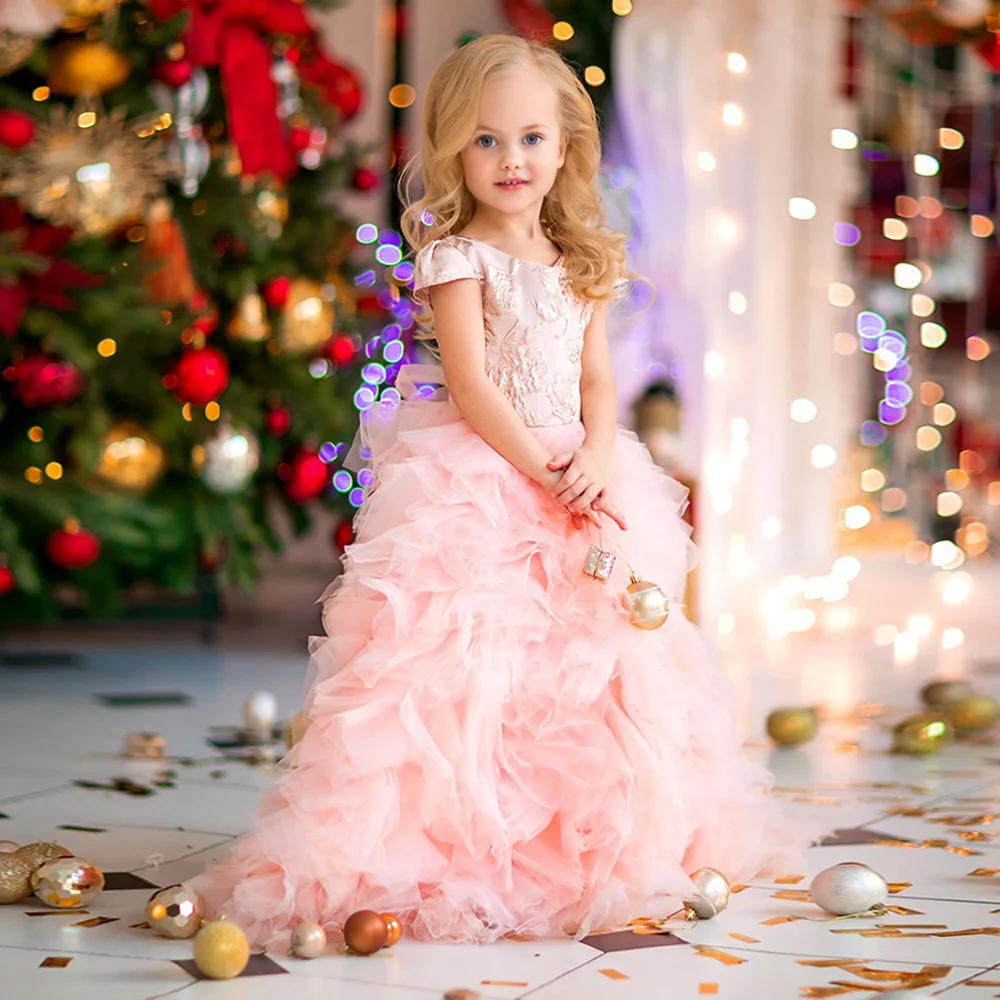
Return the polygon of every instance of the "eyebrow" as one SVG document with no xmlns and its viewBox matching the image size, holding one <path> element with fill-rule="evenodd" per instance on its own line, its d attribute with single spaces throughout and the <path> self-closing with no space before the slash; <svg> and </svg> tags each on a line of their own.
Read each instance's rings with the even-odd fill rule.
<svg viewBox="0 0 1000 1000">
<path fill-rule="evenodd" d="M 535 124 L 531 125 L 525 126 L 520 131 L 530 131 L 543 130 L 549 128 L 550 126 L 542 124 Z M 476 131 L 494 132 L 501 131 L 485 125 L 477 125 Z"/>
</svg>

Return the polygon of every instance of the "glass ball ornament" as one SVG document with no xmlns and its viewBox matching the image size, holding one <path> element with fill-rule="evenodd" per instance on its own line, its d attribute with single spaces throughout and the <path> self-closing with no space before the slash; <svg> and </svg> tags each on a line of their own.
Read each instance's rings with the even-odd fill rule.
<svg viewBox="0 0 1000 1000">
<path fill-rule="evenodd" d="M 896 726 L 893 732 L 893 752 L 915 755 L 925 755 L 937 752 L 949 743 L 953 735 L 952 725 L 942 716 L 935 713 L 919 713 L 905 719 Z"/>
<path fill-rule="evenodd" d="M 17 856 L 27 861 L 33 871 L 49 860 L 60 858 L 73 857 L 72 852 L 58 844 L 50 842 L 33 842 L 20 848 L 15 852 Z"/>
<path fill-rule="evenodd" d="M 31 883 L 32 869 L 27 860 L 13 853 L 5 852 L 0 855 L 0 904 L 15 903 L 26 899 L 32 892 Z"/>
<path fill-rule="evenodd" d="M 58 909 L 75 909 L 84 907 L 103 890 L 105 882 L 102 871 L 90 862 L 77 856 L 47 861 L 34 871 L 31 877 L 32 890 L 37 898 L 48 906 Z"/>
<path fill-rule="evenodd" d="M 382 919 L 386 926 L 387 930 L 387 937 L 384 947 L 387 948 L 391 947 L 401 939 L 403 930 L 401 922 L 395 914 L 387 912 L 381 914 Z"/>
<path fill-rule="evenodd" d="M 622 599 L 622 606 L 631 624 L 643 630 L 652 630 L 660 628 L 669 619 L 669 601 L 662 589 L 656 584 L 641 580 L 634 573 Z"/>
<path fill-rule="evenodd" d="M 172 885 L 156 891 L 149 899 L 146 905 L 145 918 L 154 933 L 165 938 L 178 939 L 188 939 L 198 933 L 205 919 L 205 903 L 198 893 L 183 885 Z"/>
<path fill-rule="evenodd" d="M 209 489 L 218 494 L 229 495 L 236 494 L 244 490 L 260 464 L 260 448 L 258 440 L 248 428 L 236 428 L 224 422 L 204 443 L 196 454 L 196 470 Z"/>
<path fill-rule="evenodd" d="M 767 716 L 766 727 L 769 737 L 779 746 L 796 746 L 806 743 L 816 735 L 818 726 L 816 711 L 810 707 L 787 707 L 774 710 Z"/>
<path fill-rule="evenodd" d="M 963 698 L 971 697 L 975 693 L 971 684 L 964 680 L 939 680 L 928 683 L 921 689 L 920 696 L 925 705 L 929 708 L 941 708 L 951 701 Z"/>
<path fill-rule="evenodd" d="M 302 354 L 314 351 L 330 340 L 333 336 L 335 315 L 332 303 L 324 298 L 322 286 L 318 281 L 302 278 L 290 280 L 279 335 L 279 342 L 282 349 L 291 354 Z"/>
<path fill-rule="evenodd" d="M 380 913 L 370 910 L 360 910 L 350 915 L 344 925 L 343 932 L 345 943 L 352 952 L 361 955 L 373 954 L 385 946 L 388 935 L 387 927 Z"/>
<path fill-rule="evenodd" d="M 290 953 L 296 957 L 304 959 L 314 959 L 323 954 L 327 946 L 327 936 L 323 927 L 315 922 L 303 921 L 293 929 L 290 941 Z"/>
<path fill-rule="evenodd" d="M 886 882 L 877 872 L 862 863 L 845 862 L 825 869 L 816 875 L 810 885 L 810 894 L 813 901 L 827 912 L 841 916 L 867 912 L 886 901 L 890 892 Z"/>
<path fill-rule="evenodd" d="M 1000 706 L 991 698 L 984 695 L 972 694 L 950 700 L 944 707 L 944 714 L 957 733 L 963 735 L 985 732 L 995 725 L 1000 714 Z"/>
<path fill-rule="evenodd" d="M 163 473 L 166 463 L 164 451 L 150 432 L 133 423 L 124 422 L 114 425 L 103 438 L 97 471 L 101 478 L 123 490 L 140 494 L 148 491 Z"/>
<path fill-rule="evenodd" d="M 223 918 L 204 925 L 194 938 L 193 955 L 196 966 L 203 975 L 211 979 L 223 980 L 235 978 L 245 969 L 249 961 L 250 953 L 249 943 L 245 933 L 237 924 Z"/>
<path fill-rule="evenodd" d="M 693 910 L 700 919 L 711 919 L 727 907 L 731 894 L 731 888 L 725 877 L 715 869 L 705 867 L 697 870 L 690 876 L 697 892 L 689 898 L 683 900 L 684 906 Z"/>
</svg>

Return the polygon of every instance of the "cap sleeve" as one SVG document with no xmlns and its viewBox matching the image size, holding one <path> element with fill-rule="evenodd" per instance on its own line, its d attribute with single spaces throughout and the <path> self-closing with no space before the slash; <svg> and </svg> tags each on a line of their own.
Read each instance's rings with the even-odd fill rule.
<svg viewBox="0 0 1000 1000">
<path fill-rule="evenodd" d="M 414 299 L 423 306 L 429 307 L 428 289 L 433 286 L 463 279 L 482 279 L 478 265 L 470 257 L 467 249 L 448 238 L 433 242 L 417 253 L 414 263 Z"/>
</svg>

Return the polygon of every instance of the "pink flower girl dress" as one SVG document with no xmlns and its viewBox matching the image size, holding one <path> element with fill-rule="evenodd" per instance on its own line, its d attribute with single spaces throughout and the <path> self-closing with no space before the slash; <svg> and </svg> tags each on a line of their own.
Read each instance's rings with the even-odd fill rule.
<svg viewBox="0 0 1000 1000">
<path fill-rule="evenodd" d="M 283 944 L 298 921 L 316 921 L 334 932 L 358 908 L 394 912 L 413 937 L 486 943 L 506 935 L 581 935 L 641 916 L 666 916 L 692 887 L 687 873 L 707 865 L 740 882 L 795 848 L 764 796 L 772 776 L 744 759 L 729 687 L 679 604 L 659 631 L 643 631 L 628 623 L 619 600 L 630 578 L 620 558 L 606 583 L 582 571 L 593 537 L 572 523 L 562 507 L 475 434 L 446 395 L 439 367 L 414 365 L 400 373 L 401 404 L 370 411 L 361 429 L 377 480 L 359 513 L 341 574 L 324 596 L 324 636 L 312 639 L 305 735 L 286 757 L 278 787 L 265 796 L 257 825 L 235 843 L 234 855 L 192 881 L 211 911 L 236 920 L 259 947 Z M 575 298 L 558 261 L 550 266 L 514 258 L 483 242 L 451 235 L 421 250 L 415 264 L 416 297 L 435 284 L 472 277 L 481 284 L 486 334 L 486 371 L 553 455 L 581 446 L 581 349 L 592 307 Z M 633 433 L 619 428 L 614 454 L 613 495 L 627 518 L 628 533 L 607 521 L 603 537 L 621 548 L 640 574 L 680 602 L 693 548 L 683 519 L 687 491 L 660 471 Z"/>
</svg>

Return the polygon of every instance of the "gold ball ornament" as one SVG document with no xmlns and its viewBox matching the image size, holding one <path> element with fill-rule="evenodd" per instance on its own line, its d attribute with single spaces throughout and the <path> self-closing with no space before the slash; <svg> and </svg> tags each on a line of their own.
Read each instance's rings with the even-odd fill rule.
<svg viewBox="0 0 1000 1000">
<path fill-rule="evenodd" d="M 48 906 L 58 909 L 75 909 L 84 907 L 103 890 L 105 883 L 102 871 L 90 862 L 77 856 L 47 861 L 34 871 L 31 877 L 32 889 L 36 897 Z"/>
<path fill-rule="evenodd" d="M 787 707 L 774 710 L 767 716 L 766 729 L 769 736 L 777 745 L 793 747 L 806 743 L 816 735 L 818 724 L 815 709 L 808 707 Z"/>
<path fill-rule="evenodd" d="M 622 605 L 632 625 L 643 630 L 652 630 L 660 628 L 669 618 L 669 605 L 666 595 L 657 584 L 641 580 L 633 574 L 631 580 L 622 598 Z"/>
<path fill-rule="evenodd" d="M 29 60 L 37 47 L 38 39 L 29 35 L 12 32 L 5 29 L 0 29 L 0 77 L 13 72 Z"/>
<path fill-rule="evenodd" d="M 896 726 L 893 733 L 893 752 L 915 755 L 925 755 L 940 751 L 950 740 L 954 732 L 949 722 L 940 715 L 933 713 L 919 713 L 905 719 Z"/>
<path fill-rule="evenodd" d="M 1 853 L 0 858 L 0 904 L 15 903 L 23 900 L 30 896 L 32 890 L 31 885 L 32 868 L 26 860 L 12 853 Z"/>
<path fill-rule="evenodd" d="M 971 734 L 984 732 L 992 728 L 1000 715 L 1000 706 L 991 698 L 985 695 L 973 694 L 949 701 L 944 707 L 944 714 L 958 734 Z"/>
<path fill-rule="evenodd" d="M 304 959 L 314 959 L 323 954 L 327 946 L 327 936 L 323 927 L 317 923 L 304 920 L 293 929 L 290 941 L 290 951 L 293 956 Z"/>
<path fill-rule="evenodd" d="M 970 697 L 975 693 L 971 684 L 964 680 L 940 680 L 928 683 L 921 689 L 920 696 L 925 705 L 930 708 L 940 708 L 955 700 Z"/>
<path fill-rule="evenodd" d="M 297 278 L 290 281 L 287 300 L 284 308 L 279 336 L 279 342 L 282 349 L 293 354 L 302 354 L 314 351 L 330 340 L 333 336 L 335 315 L 332 303 L 324 297 L 323 286 L 318 282 L 303 278 Z"/>
<path fill-rule="evenodd" d="M 249 943 L 245 933 L 236 923 L 223 919 L 207 923 L 195 936 L 193 946 L 194 960 L 199 971 L 207 978 L 221 980 L 236 978 L 246 967 L 250 957 Z"/>
<path fill-rule="evenodd" d="M 483 995 L 479 991 L 468 988 L 459 988 L 446 991 L 443 996 L 443 1000 L 483 1000 Z"/>
<path fill-rule="evenodd" d="M 344 940 L 348 948 L 353 952 L 360 955 L 371 955 L 384 947 L 388 936 L 388 930 L 382 917 L 378 912 L 371 910 L 362 910 L 354 913 L 348 918 L 343 927 Z"/>
<path fill-rule="evenodd" d="M 16 855 L 26 861 L 33 871 L 48 861 L 55 859 L 73 857 L 72 852 L 58 844 L 47 842 L 35 842 L 24 846 L 15 851 Z"/>
<path fill-rule="evenodd" d="M 101 41 L 72 40 L 57 44 L 50 56 L 48 82 L 53 91 L 72 96 L 99 95 L 116 88 L 126 81 L 132 70 L 132 64 L 124 54 Z"/>
<path fill-rule="evenodd" d="M 147 492 L 163 473 L 166 463 L 164 451 L 150 432 L 133 423 L 119 423 L 110 429 L 103 440 L 97 472 L 102 478 L 123 490 L 139 494 Z"/>
<path fill-rule="evenodd" d="M 60 26 L 66 30 L 71 31 L 79 31 L 85 29 L 96 19 L 116 9 L 120 4 L 121 0 L 55 0 L 67 15 Z"/>
<path fill-rule="evenodd" d="M 827 868 L 816 875 L 810 885 L 810 896 L 818 906 L 830 913 L 843 916 L 866 912 L 885 902 L 889 894 L 887 882 L 876 872 L 862 863 L 846 862 Z"/>
<path fill-rule="evenodd" d="M 692 873 L 690 877 L 695 886 L 696 894 L 683 901 L 684 906 L 690 908 L 701 919 L 711 919 L 727 907 L 731 894 L 731 888 L 725 877 L 713 868 L 701 868 Z"/>
<path fill-rule="evenodd" d="M 401 939 L 403 930 L 401 922 L 398 917 L 394 914 L 386 912 L 381 914 L 382 919 L 385 924 L 387 931 L 387 937 L 384 947 L 387 948 L 391 947 Z"/>
<path fill-rule="evenodd" d="M 154 933 L 165 938 L 178 939 L 192 938 L 200 929 L 205 919 L 205 908 L 204 901 L 198 893 L 183 885 L 172 885 L 159 890 L 150 897 L 146 905 L 145 918 Z"/>
<path fill-rule="evenodd" d="M 271 328 L 264 300 L 256 288 L 249 287 L 240 295 L 227 327 L 227 335 L 234 340 L 248 342 L 257 342 L 266 341 L 271 335 Z"/>
</svg>

